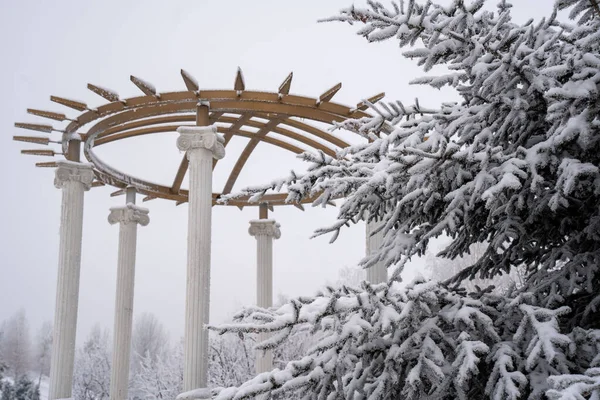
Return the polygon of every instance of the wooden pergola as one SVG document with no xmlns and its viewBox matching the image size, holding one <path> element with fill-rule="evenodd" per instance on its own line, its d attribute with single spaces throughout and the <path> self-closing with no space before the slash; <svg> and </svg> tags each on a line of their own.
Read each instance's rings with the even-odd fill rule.
<svg viewBox="0 0 600 400">
<path fill-rule="evenodd" d="M 230 193 L 254 149 L 262 142 L 299 155 L 307 150 L 320 151 L 335 158 L 336 150 L 346 147 L 348 143 L 334 135 L 321 129 L 310 122 L 330 124 L 348 119 L 369 116 L 365 111 L 370 103 L 375 103 L 384 97 L 384 92 L 359 103 L 354 107 L 349 107 L 330 101 L 342 87 L 340 82 L 316 98 L 289 94 L 293 73 L 289 74 L 276 92 L 246 91 L 242 71 L 238 69 L 233 90 L 200 90 L 196 80 L 183 69 L 181 74 L 187 90 L 175 92 L 158 93 L 152 85 L 131 75 L 131 81 L 143 92 L 143 96 L 121 99 L 116 92 L 88 83 L 88 88 L 109 102 L 92 110 L 84 103 L 51 95 L 52 101 L 80 112 L 77 117 L 68 118 L 65 114 L 34 109 L 27 110 L 30 114 L 58 121 L 71 121 L 62 132 L 61 146 L 66 160 L 78 161 L 78 142 L 73 137 L 79 137 L 84 145 L 84 155 L 93 166 L 95 178 L 92 187 L 110 185 L 119 189 L 110 196 L 124 195 L 126 187 L 134 187 L 138 193 L 145 194 L 144 201 L 160 198 L 174 201 L 180 204 L 188 201 L 188 191 L 181 188 L 188 166 L 188 159 L 184 156 L 170 186 L 157 184 L 134 177 L 105 163 L 95 152 L 96 147 L 133 137 L 174 131 L 181 126 L 194 126 L 196 119 L 196 105 L 199 100 L 209 101 L 210 105 L 209 121 L 202 121 L 206 125 L 215 124 L 225 140 L 225 147 L 234 136 L 246 137 L 250 140 L 234 165 L 221 191 L 212 194 L 214 205 L 223 205 L 217 202 L 219 196 Z M 286 193 L 266 194 L 260 202 L 272 206 L 285 205 Z M 17 127 L 48 133 L 58 130 L 47 124 L 16 123 Z M 48 137 L 15 136 L 14 140 L 43 144 L 50 143 Z M 228 205 L 241 207 L 258 205 L 243 197 L 229 201 Z M 52 150 L 22 150 L 24 154 L 47 156 L 59 155 Z M 38 167 L 56 167 L 56 162 L 38 162 Z M 312 202 L 310 197 L 303 202 Z M 218 161 L 214 160 L 213 170 Z"/>
<path fill-rule="evenodd" d="M 14 140 L 43 145 L 60 144 L 61 153 L 50 149 L 21 150 L 23 154 L 43 156 L 63 156 L 64 160 L 35 163 L 39 167 L 56 167 L 55 185 L 62 190 L 62 200 L 58 276 L 49 400 L 71 398 L 80 271 L 84 192 L 91 188 L 108 185 L 117 189 L 111 196 L 126 195 L 125 206 L 110 208 L 109 222 L 120 226 L 110 398 L 114 400 L 127 398 L 137 234 L 137 226 L 149 224 L 148 210 L 135 204 L 137 193 L 144 195 L 143 201 L 158 199 L 172 200 L 177 204 L 189 203 L 188 218 L 188 246 L 184 351 L 184 391 L 206 387 L 208 362 L 208 334 L 204 326 L 208 321 L 210 293 L 211 210 L 214 205 L 259 206 L 259 219 L 250 221 L 249 233 L 257 239 L 257 306 L 268 307 L 272 305 L 272 242 L 280 236 L 279 224 L 268 217 L 268 208 L 286 205 L 287 193 L 266 194 L 256 203 L 248 197 L 237 197 L 224 204 L 218 201 L 219 197 L 230 193 L 256 147 L 261 142 L 296 154 L 316 150 L 335 158 L 337 150 L 349 146 L 346 141 L 321 128 L 353 118 L 367 117 L 366 109 L 384 97 L 382 93 L 349 107 L 331 101 L 342 86 L 337 84 L 315 98 L 289 94 L 293 75 L 289 74 L 276 92 L 247 91 L 242 73 L 238 68 L 232 90 L 201 90 L 196 80 L 187 72 L 181 71 L 186 91 L 160 93 L 150 84 L 131 75 L 131 81 L 143 92 L 142 96 L 123 99 L 114 91 L 90 84 L 87 88 L 108 101 L 95 109 L 82 102 L 51 96 L 52 101 L 79 112 L 75 118 L 56 112 L 28 109 L 29 114 L 67 124 L 60 130 L 49 124 L 15 123 L 16 127 L 42 132 L 47 136 L 14 136 Z M 96 147 L 136 137 L 177 131 L 177 148 L 185 153 L 170 185 L 163 185 L 144 180 L 110 166 L 96 152 Z M 248 142 L 233 166 L 220 192 L 212 191 L 212 172 L 234 136 L 249 138 Z M 267 352 L 257 356 L 257 373 L 272 369 L 272 356 Z M 387 273 L 384 266 L 378 266 L 378 276 L 382 277 Z M 61 132 L 60 140 L 51 140 L 51 132 Z M 189 180 L 189 190 L 181 189 L 186 175 Z M 81 163 L 81 143 L 87 163 Z M 367 252 L 375 242 L 367 239 Z M 313 202 L 310 197 L 302 202 Z"/>
</svg>

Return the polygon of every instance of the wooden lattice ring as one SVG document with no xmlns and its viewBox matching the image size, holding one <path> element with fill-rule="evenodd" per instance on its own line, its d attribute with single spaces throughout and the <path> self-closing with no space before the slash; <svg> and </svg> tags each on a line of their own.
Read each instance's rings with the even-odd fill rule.
<svg viewBox="0 0 600 400">
<path fill-rule="evenodd" d="M 200 90 L 187 72 L 181 71 L 188 90 L 179 92 L 158 93 L 150 84 L 132 76 L 131 80 L 144 92 L 144 96 L 122 99 L 114 92 L 92 85 L 87 87 L 110 102 L 95 109 L 90 109 L 83 103 L 52 96 L 51 100 L 82 112 L 76 119 L 69 119 L 64 114 L 28 109 L 31 114 L 51 119 L 71 121 L 63 131 L 61 143 L 65 157 L 70 159 L 68 146 L 71 140 L 80 138 L 84 145 L 84 155 L 93 166 L 96 179 L 93 186 L 109 185 L 119 189 L 114 195 L 123 194 L 127 186 L 134 186 L 138 192 L 146 195 L 145 200 L 159 198 L 176 201 L 178 205 L 188 201 L 188 192 L 180 188 L 188 167 L 185 154 L 171 186 L 160 185 L 136 178 L 112 167 L 101 160 L 94 150 L 98 146 L 132 137 L 175 131 L 179 126 L 195 125 L 197 105 L 200 100 L 210 102 L 209 123 L 217 125 L 219 132 L 224 135 L 226 145 L 234 135 L 250 139 L 234 166 L 221 192 L 213 193 L 213 204 L 222 205 L 216 201 L 220 195 L 230 193 L 246 162 L 259 142 L 263 142 L 297 154 L 309 149 L 335 156 L 335 151 L 348 145 L 345 141 L 304 121 L 313 121 L 328 124 L 369 115 L 364 112 L 368 105 L 381 99 L 383 94 L 375 96 L 352 108 L 329 101 L 340 88 L 340 83 L 324 93 L 317 99 L 288 94 L 292 76 L 288 76 L 277 93 L 269 92 L 246 91 L 239 69 L 234 90 Z M 285 205 L 286 193 L 266 194 L 261 201 L 273 206 Z M 19 123 L 15 126 L 49 133 L 55 129 L 49 125 Z M 15 140 L 47 145 L 51 140 L 41 137 L 14 136 Z M 239 207 L 258 205 L 248 202 L 248 198 L 239 198 L 227 203 Z M 57 155 L 51 150 L 24 150 L 23 153 L 38 155 Z M 301 148 L 292 143 L 269 135 L 273 133 L 303 144 L 306 148 Z M 55 163 L 39 163 L 35 165 L 49 167 Z M 90 126 L 84 135 L 80 130 L 85 126 Z M 214 160 L 213 170 L 218 161 Z"/>
</svg>

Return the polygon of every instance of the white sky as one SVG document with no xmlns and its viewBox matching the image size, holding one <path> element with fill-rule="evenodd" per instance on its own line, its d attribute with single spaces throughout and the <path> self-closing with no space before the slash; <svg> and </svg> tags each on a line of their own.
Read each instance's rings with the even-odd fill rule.
<svg viewBox="0 0 600 400">
<path fill-rule="evenodd" d="M 295 72 L 291 93 L 315 97 L 338 82 L 344 85 L 333 101 L 350 105 L 384 90 L 388 99 L 412 103 L 416 96 L 424 106 L 452 99 L 452 92 L 409 86 L 408 81 L 420 73 L 414 64 L 402 58 L 395 41 L 371 44 L 353 33 L 357 28 L 338 23 L 316 24 L 317 19 L 333 15 L 341 8 L 351 5 L 350 0 L 260 1 L 194 1 L 190 0 L 82 1 L 3 0 L 0 4 L 0 89 L 1 167 L 4 193 L 1 199 L 3 220 L 0 226 L 0 322 L 22 307 L 26 309 L 33 330 L 53 316 L 59 240 L 60 191 L 53 187 L 53 170 L 34 168 L 34 162 L 50 160 L 18 154 L 21 149 L 38 147 L 12 141 L 12 136 L 31 133 L 13 127 L 14 122 L 48 122 L 25 113 L 27 108 L 63 112 L 72 117 L 76 112 L 49 101 L 50 94 L 84 101 L 93 107 L 105 101 L 85 88 L 88 82 L 116 90 L 123 98 L 141 95 L 129 80 L 130 73 L 153 83 L 159 91 L 185 90 L 178 70 L 184 68 L 197 78 L 202 89 L 232 89 L 237 66 L 243 68 L 247 89 L 275 91 L 290 71 Z M 150 209 L 150 226 L 139 228 L 134 314 L 151 311 L 167 326 L 173 340 L 183 334 L 187 222 L 187 205 L 175 207 L 173 202 L 156 200 L 142 204 Z M 330 246 L 326 237 L 308 240 L 315 229 L 333 222 L 337 210 L 309 208 L 304 213 L 293 207 L 280 207 L 271 216 L 281 223 L 282 238 L 274 243 L 274 294 L 291 296 L 311 294 L 324 283 L 336 281 L 339 268 L 357 263 L 364 254 L 364 225 L 355 226 L 343 232 L 337 242 Z M 124 203 L 123 197 L 108 197 L 114 189 L 107 187 L 86 192 L 78 328 L 78 342 L 82 341 L 95 322 L 112 329 L 116 272 L 118 227 L 107 224 L 108 208 Z M 255 239 L 247 235 L 248 221 L 258 216 L 256 208 L 214 207 L 213 216 L 211 323 L 223 321 L 243 305 L 255 302 Z M 171 182 L 181 159 L 173 133 L 146 137 L 98 150 L 99 154 L 118 168 L 155 181 Z M 237 189 L 249 184 L 259 184 L 304 166 L 290 155 L 262 143 L 249 160 L 248 167 L 238 181 Z M 515 13 L 518 21 L 549 14 L 551 0 L 516 0 Z M 226 165 L 232 166 L 243 142 L 227 147 L 228 156 L 220 162 L 223 172 L 216 171 L 216 188 L 222 187 Z M 150 161 L 161 155 L 160 163 Z"/>
</svg>

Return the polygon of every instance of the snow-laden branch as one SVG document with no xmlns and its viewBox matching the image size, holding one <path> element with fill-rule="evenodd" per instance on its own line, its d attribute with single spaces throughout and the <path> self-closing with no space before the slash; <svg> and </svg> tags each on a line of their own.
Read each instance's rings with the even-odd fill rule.
<svg viewBox="0 0 600 400">
<path fill-rule="evenodd" d="M 600 336 L 583 330 L 568 334 L 560 333 L 558 319 L 570 310 L 564 307 L 553 310 L 538 306 L 534 297 L 523 297 L 513 300 L 481 292 L 473 297 L 464 297 L 445 289 L 441 285 L 419 278 L 405 287 L 363 284 L 361 290 L 346 288 L 330 289 L 313 297 L 294 299 L 277 309 L 263 310 L 256 308 L 246 309 L 237 316 L 238 323 L 209 328 L 222 334 L 267 332 L 282 333 L 277 340 L 265 347 L 281 346 L 291 327 L 307 326 L 322 336 L 303 358 L 288 363 L 284 368 L 261 374 L 238 387 L 215 390 L 215 399 L 224 400 L 254 398 L 268 393 L 275 398 L 310 398 L 314 395 L 330 398 L 342 397 L 382 398 L 475 398 L 484 394 L 498 398 L 516 399 L 548 388 L 538 377 L 569 372 L 574 358 L 590 362 L 596 355 L 594 349 L 600 348 Z"/>
<path fill-rule="evenodd" d="M 343 199 L 336 222 L 317 231 L 317 235 L 332 233 L 334 241 L 344 228 L 366 217 L 379 221 L 386 235 L 380 252 L 361 261 L 365 268 L 379 261 L 396 267 L 395 278 L 408 258 L 422 254 L 430 239 L 446 233 L 455 240 L 440 255 L 453 258 L 464 254 L 472 243 L 489 242 L 489 252 L 455 279 L 477 276 L 489 278 L 523 264 L 531 276 L 525 288 L 538 291 L 549 299 L 548 290 L 556 290 L 557 295 L 566 296 L 598 286 L 583 270 L 600 263 L 600 237 L 592 233 L 600 229 L 600 171 L 600 19 L 589 1 L 561 0 L 548 18 L 519 25 L 511 20 L 509 3 L 500 0 L 496 13 L 483 8 L 484 1 L 454 1 L 447 5 L 413 0 L 387 7 L 370 0 L 367 7 L 349 7 L 330 20 L 362 24 L 358 33 L 370 40 L 397 40 L 402 48 L 412 46 L 403 53 L 428 71 L 435 66 L 445 66 L 449 72 L 440 76 L 429 75 L 413 80 L 414 84 L 453 88 L 462 100 L 435 108 L 394 102 L 371 105 L 374 116 L 341 122 L 337 127 L 352 130 L 370 140 L 340 151 L 336 157 L 306 153 L 300 157 L 310 165 L 304 174 L 295 174 L 259 187 L 248 188 L 238 195 L 252 196 L 257 202 L 265 193 L 287 189 L 289 203 L 312 198 L 314 205 L 325 205 L 329 200 Z M 571 18 L 579 18 L 579 25 L 564 24 L 557 19 L 558 10 L 571 8 Z"/>
</svg>

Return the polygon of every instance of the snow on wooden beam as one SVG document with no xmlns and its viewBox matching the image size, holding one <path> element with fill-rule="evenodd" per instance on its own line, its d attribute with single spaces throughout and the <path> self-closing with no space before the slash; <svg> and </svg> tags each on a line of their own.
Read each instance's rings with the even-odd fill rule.
<svg viewBox="0 0 600 400">
<path fill-rule="evenodd" d="M 88 83 L 87 88 L 96 94 L 111 102 L 121 101 L 120 100 L 118 93 L 106 88 L 104 88 L 91 84 Z"/>
<path fill-rule="evenodd" d="M 13 140 L 22 142 L 33 143 L 43 145 L 48 145 L 50 141 L 49 138 L 43 137 L 22 136 L 13 136 Z"/>
<path fill-rule="evenodd" d="M 245 83 L 242 71 L 240 67 L 238 67 L 236 75 L 236 77 L 234 85 L 234 90 L 238 91 L 238 96 L 242 94 L 240 93 L 245 90 Z"/>
<path fill-rule="evenodd" d="M 30 114 L 59 121 L 63 121 L 68 120 L 68 119 L 65 114 L 34 109 L 27 109 L 27 112 Z"/>
<path fill-rule="evenodd" d="M 54 129 L 51 125 L 42 124 L 20 123 L 15 123 L 14 126 L 18 128 L 26 129 L 43 132 L 47 133 L 51 133 Z"/>
<path fill-rule="evenodd" d="M 330 101 L 334 96 L 341 88 L 342 87 L 342 83 L 338 83 L 338 84 L 329 89 L 319 96 L 319 98 L 316 103 L 318 107 L 321 103 Z"/>
<path fill-rule="evenodd" d="M 283 95 L 288 95 L 291 87 L 292 77 L 293 79 L 293 72 L 290 72 L 290 73 L 285 79 L 278 89 L 279 98 L 281 99 Z"/>
<path fill-rule="evenodd" d="M 118 196 L 123 195 L 126 193 L 126 189 L 120 189 L 110 194 L 110 197 L 114 197 Z"/>
<path fill-rule="evenodd" d="M 51 96 L 50 99 L 52 101 L 70 108 L 80 111 L 84 111 L 88 109 L 87 105 L 85 103 L 55 96 Z"/>
<path fill-rule="evenodd" d="M 21 150 L 21 154 L 33 155 L 42 156 L 48 156 L 52 157 L 58 154 L 63 154 L 61 153 L 56 153 L 55 151 L 47 149 L 35 149 L 31 150 L 27 149 L 29 150 Z"/>
<path fill-rule="evenodd" d="M 385 97 L 385 92 L 383 92 L 378 94 L 360 102 L 357 105 L 354 109 L 350 110 L 350 113 L 353 113 L 359 110 L 363 111 L 369 108 L 369 104 L 373 104 L 379 101 Z"/>
<path fill-rule="evenodd" d="M 152 84 L 148 82 L 136 77 L 132 75 L 130 77 L 131 82 L 133 82 L 145 95 L 159 97 L 157 94 L 156 89 Z"/>
<path fill-rule="evenodd" d="M 35 164 L 36 167 L 47 168 L 54 168 L 58 166 L 57 162 L 53 161 L 49 162 L 39 162 Z"/>
<path fill-rule="evenodd" d="M 183 69 L 181 69 L 181 75 L 188 90 L 194 92 L 198 92 L 199 90 L 199 85 L 196 79 L 188 72 Z"/>
</svg>

